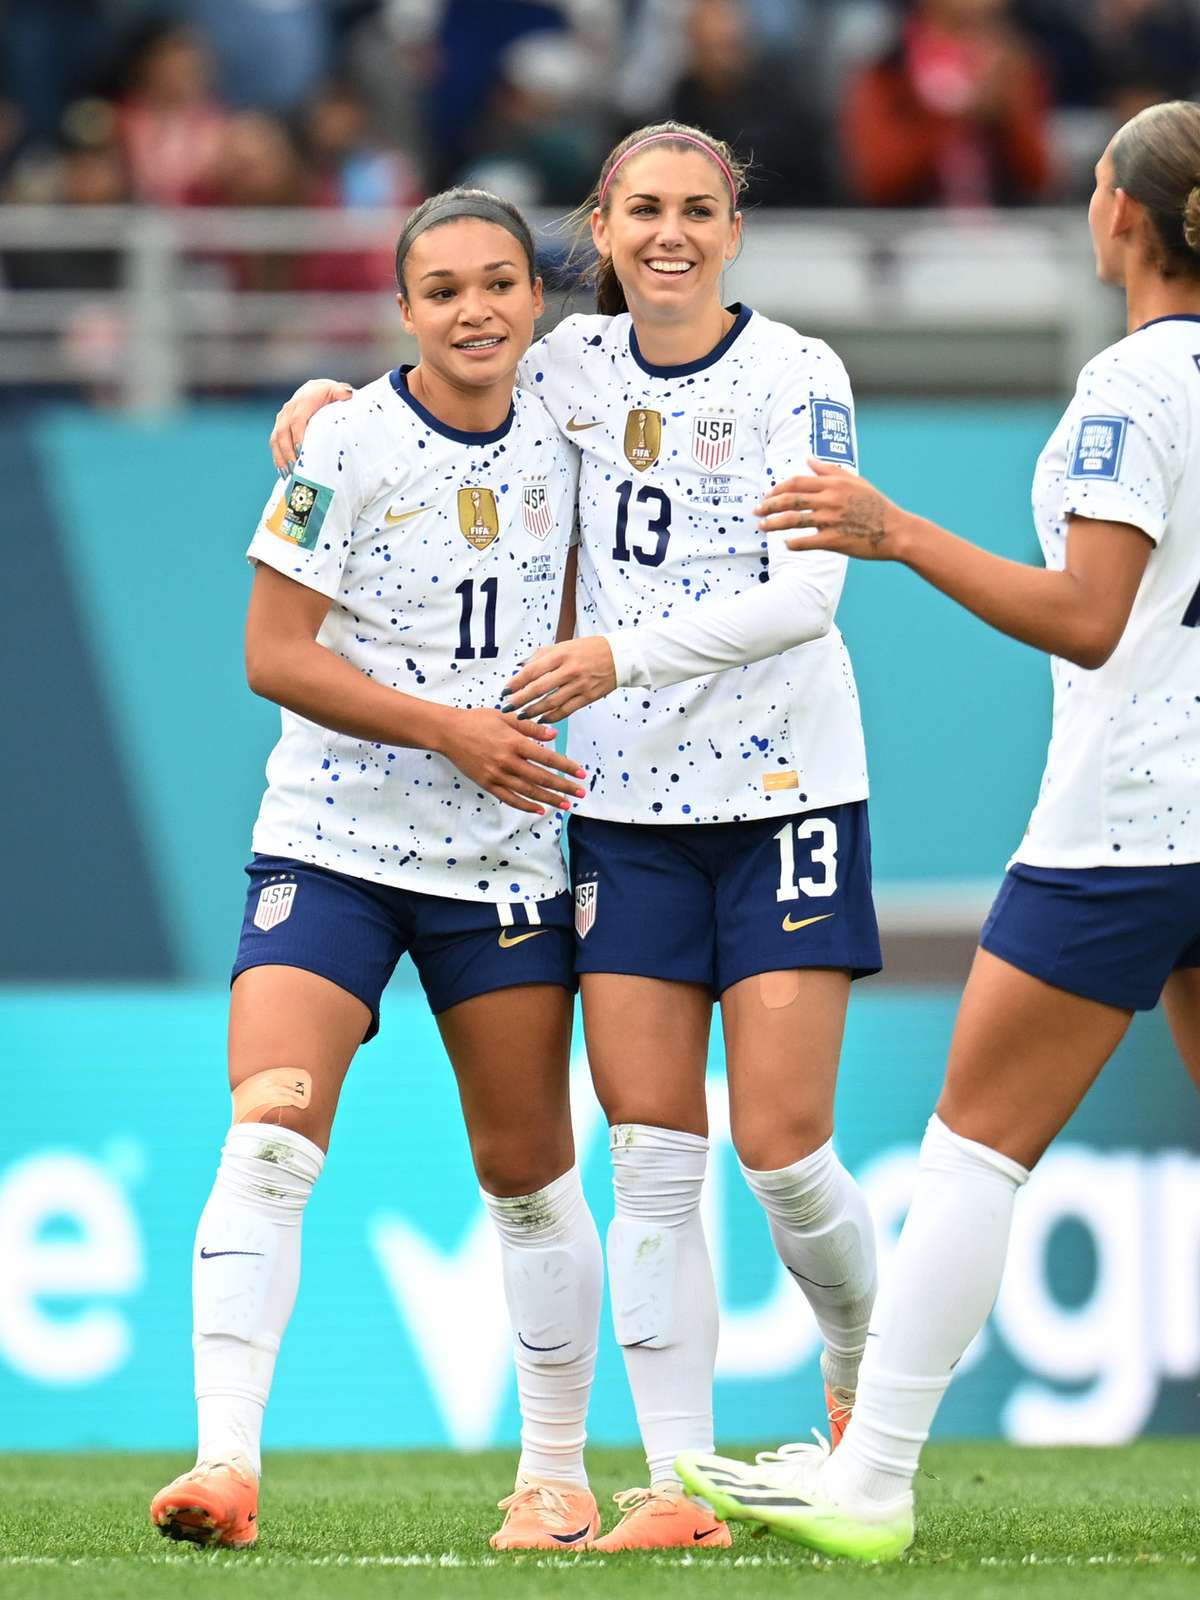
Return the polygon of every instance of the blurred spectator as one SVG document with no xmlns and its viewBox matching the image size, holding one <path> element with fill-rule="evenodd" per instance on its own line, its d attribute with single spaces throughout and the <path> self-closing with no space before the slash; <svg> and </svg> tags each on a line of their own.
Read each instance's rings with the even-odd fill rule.
<svg viewBox="0 0 1200 1600">
<path fill-rule="evenodd" d="M 850 83 L 843 116 L 844 146 L 852 197 L 866 204 L 888 206 L 963 206 L 1032 204 L 1045 195 L 1051 179 L 1047 84 L 1036 54 L 1009 18 L 1009 0 L 916 0 L 896 47 Z"/>
<path fill-rule="evenodd" d="M 414 205 L 423 197 L 415 168 L 399 151 L 386 148 L 374 137 L 367 105 L 355 87 L 343 79 L 330 80 L 306 109 L 302 129 L 305 158 L 309 169 L 312 203 L 352 207 L 390 207 Z"/>
<path fill-rule="evenodd" d="M 330 71 L 334 55 L 330 0 L 173 0 L 196 30 L 204 36 L 212 50 L 216 68 L 216 80 L 223 101 L 234 109 L 252 108 L 288 113 L 300 110 Z"/>
<path fill-rule="evenodd" d="M 136 50 L 130 66 L 130 88 L 120 108 L 121 132 L 135 199 L 159 205 L 179 205 L 194 200 L 212 180 L 213 169 L 227 129 L 228 115 L 214 97 L 212 57 L 202 39 L 189 28 L 172 25 L 155 27 Z"/>
<path fill-rule="evenodd" d="M 670 117 L 699 127 L 728 142 L 753 161 L 749 201 L 761 205 L 802 206 L 827 204 L 831 197 L 829 142 L 806 87 L 816 74 L 813 62 L 794 41 L 787 55 L 768 58 L 753 24 L 753 14 L 748 0 L 690 0 L 682 20 L 686 54 L 683 73 L 666 110 Z"/>
<path fill-rule="evenodd" d="M 58 139 L 63 115 L 72 99 L 97 89 L 135 0 L 0 0 L 0 96 L 9 98 L 20 110 L 24 136 L 34 145 L 53 146 Z"/>
<path fill-rule="evenodd" d="M 1051 73 L 1054 98 L 1058 105 L 1073 107 L 1100 107 L 1112 102 L 1115 86 L 1140 80 L 1159 89 L 1155 99 L 1186 98 L 1195 90 L 1200 72 L 1200 21 L 1195 0 L 1021 0 L 1018 14 L 1040 46 Z"/>
</svg>

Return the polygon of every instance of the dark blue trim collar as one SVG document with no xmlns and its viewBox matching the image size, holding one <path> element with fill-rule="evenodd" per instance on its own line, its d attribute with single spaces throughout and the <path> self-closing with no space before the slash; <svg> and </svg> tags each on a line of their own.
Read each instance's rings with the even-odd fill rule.
<svg viewBox="0 0 1200 1600">
<path fill-rule="evenodd" d="M 651 364 L 641 354 L 635 330 L 631 323 L 629 341 L 630 351 L 635 361 L 644 372 L 651 376 L 663 378 L 674 378 L 688 376 L 702 371 L 713 365 L 721 359 L 744 330 L 753 314 L 752 309 L 739 303 L 726 308 L 735 314 L 734 323 L 714 348 L 698 360 L 681 365 L 663 366 Z"/>
<path fill-rule="evenodd" d="M 510 432 L 515 416 L 515 400 L 510 406 L 509 412 L 501 425 L 494 430 L 482 432 L 472 432 L 455 429 L 432 414 L 410 391 L 406 376 L 414 369 L 410 363 L 393 370 L 389 375 L 390 382 L 397 395 L 408 404 L 426 426 L 443 437 L 462 444 L 479 446 L 492 444 L 502 439 Z"/>
<path fill-rule="evenodd" d="M 1194 314 L 1170 314 L 1152 319 L 1133 331 L 1138 332 L 1161 323 L 1176 321 L 1185 322 L 1200 322 L 1200 315 Z"/>
</svg>

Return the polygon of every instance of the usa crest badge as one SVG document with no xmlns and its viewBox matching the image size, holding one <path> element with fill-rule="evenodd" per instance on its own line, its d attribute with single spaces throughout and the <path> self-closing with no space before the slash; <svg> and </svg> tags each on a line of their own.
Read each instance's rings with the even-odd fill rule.
<svg viewBox="0 0 1200 1600">
<path fill-rule="evenodd" d="M 696 461 L 708 473 L 716 472 L 729 461 L 733 453 L 736 433 L 736 423 L 733 417 L 714 414 L 696 416 L 693 427 L 692 452 Z"/>
<path fill-rule="evenodd" d="M 624 453 L 631 466 L 638 472 L 645 471 L 657 461 L 661 450 L 662 436 L 662 416 L 657 410 L 638 408 L 628 413 L 624 436 Z"/>
<path fill-rule="evenodd" d="M 595 879 L 579 883 L 575 889 L 575 927 L 577 935 L 581 940 L 585 938 L 595 923 L 598 897 L 598 883 Z"/>
<path fill-rule="evenodd" d="M 253 925 L 266 933 L 287 919 L 291 913 L 298 885 L 295 881 L 269 882 L 260 892 L 253 920 Z"/>
<path fill-rule="evenodd" d="M 553 525 L 553 516 L 546 479 L 524 482 L 522 490 L 522 519 L 525 530 L 536 539 L 544 540 L 550 532 Z"/>
<path fill-rule="evenodd" d="M 457 500 L 460 529 L 464 536 L 473 547 L 481 551 L 489 546 L 499 534 L 499 515 L 494 492 L 487 488 L 468 486 L 458 490 Z"/>
</svg>

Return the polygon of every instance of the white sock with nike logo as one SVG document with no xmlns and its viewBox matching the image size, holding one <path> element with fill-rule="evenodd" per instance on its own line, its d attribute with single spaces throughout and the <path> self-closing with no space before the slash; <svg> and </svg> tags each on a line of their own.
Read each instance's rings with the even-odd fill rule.
<svg viewBox="0 0 1200 1600">
<path fill-rule="evenodd" d="M 767 1213 L 771 1236 L 781 1260 L 809 1302 L 820 1329 L 825 1347 L 821 1363 L 824 1380 L 832 1388 L 855 1390 L 877 1286 L 875 1235 L 873 1225 L 862 1191 L 834 1153 L 832 1139 L 810 1155 L 780 1170 L 761 1172 L 742 1166 L 743 1176 Z"/>
<path fill-rule="evenodd" d="M 587 1413 L 596 1361 L 603 1282 L 603 1261 L 596 1225 L 584 1198 L 578 1169 L 574 1166 L 544 1188 L 526 1196 L 501 1197 L 480 1191 L 500 1239 L 506 1299 L 512 1324 L 522 1426 L 518 1477 L 543 1479 L 585 1487 L 588 1481 L 583 1457 Z"/>
<path fill-rule="evenodd" d="M 290 1129 L 259 1123 L 242 1123 L 231 1128 L 226 1137 L 214 1186 L 200 1219 L 193 1258 L 193 1338 L 198 1424 L 198 1462 L 242 1457 L 257 1475 L 261 1473 L 260 1443 L 262 1420 L 281 1339 L 291 1314 L 299 1284 L 302 1212 L 324 1164 L 324 1153 L 311 1141 Z"/>
</svg>

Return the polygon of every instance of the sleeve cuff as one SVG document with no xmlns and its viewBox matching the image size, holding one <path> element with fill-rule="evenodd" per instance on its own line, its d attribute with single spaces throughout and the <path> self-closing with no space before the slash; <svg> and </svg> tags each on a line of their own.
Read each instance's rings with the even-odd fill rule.
<svg viewBox="0 0 1200 1600">
<path fill-rule="evenodd" d="M 648 683 L 645 666 L 637 643 L 637 629 L 625 629 L 603 635 L 610 647 L 613 657 L 617 686 L 622 687 L 642 686 Z"/>
</svg>

